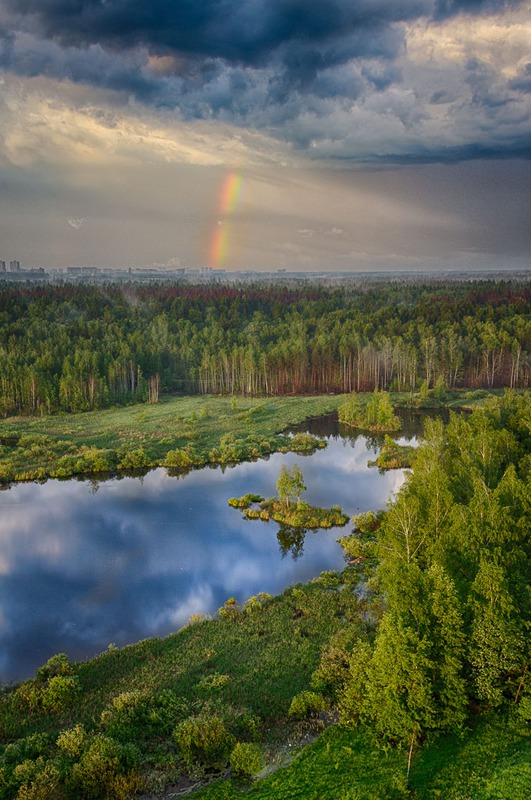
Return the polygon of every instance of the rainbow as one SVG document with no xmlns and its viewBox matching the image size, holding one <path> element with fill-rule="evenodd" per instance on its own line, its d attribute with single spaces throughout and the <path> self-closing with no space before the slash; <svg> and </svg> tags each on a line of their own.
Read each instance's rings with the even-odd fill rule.
<svg viewBox="0 0 531 800">
<path fill-rule="evenodd" d="M 232 223 L 231 219 L 237 207 L 242 191 L 244 179 L 241 173 L 231 172 L 225 176 L 223 183 L 218 206 L 218 212 L 221 217 L 215 229 L 210 243 L 209 254 L 209 265 L 216 269 L 224 266 L 227 260 Z"/>
</svg>

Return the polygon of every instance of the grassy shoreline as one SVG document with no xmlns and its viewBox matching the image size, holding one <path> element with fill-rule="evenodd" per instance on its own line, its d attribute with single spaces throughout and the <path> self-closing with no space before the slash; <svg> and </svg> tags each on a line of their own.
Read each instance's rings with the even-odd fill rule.
<svg viewBox="0 0 531 800">
<path fill-rule="evenodd" d="M 226 771 L 194 774 L 197 800 L 232 800 L 247 797 L 262 800 L 283 800 L 288 797 L 318 800 L 375 800 L 381 796 L 393 800 L 435 800 L 443 796 L 449 800 L 473 797 L 478 800 L 527 799 L 531 779 L 525 724 L 514 715 L 482 715 L 470 720 L 468 729 L 460 733 L 440 735 L 414 756 L 410 785 L 406 787 L 407 752 L 397 749 L 383 753 L 369 728 L 354 728 L 293 720 L 288 713 L 293 696 L 307 688 L 327 646 L 340 647 L 347 632 L 357 638 L 364 628 L 365 600 L 358 600 L 353 589 L 359 577 L 355 569 L 348 568 L 342 573 L 325 573 L 310 582 L 291 587 L 276 597 L 265 595 L 252 598 L 239 607 L 227 601 L 217 618 L 197 620 L 164 639 L 155 638 L 105 652 L 90 661 L 71 665 L 70 677 L 78 687 L 72 698 L 57 696 L 49 708 L 41 702 L 51 691 L 53 680 L 42 667 L 35 679 L 3 690 L 0 700 L 0 760 L 4 784 L 0 796 L 11 798 L 29 779 L 38 782 L 71 770 L 74 778 L 84 774 L 73 766 L 76 757 L 65 754 L 61 736 L 72 744 L 77 731 L 94 759 L 101 742 L 116 749 L 118 779 L 135 778 L 128 792 L 113 794 L 115 783 L 97 797 L 171 798 L 189 784 L 188 770 L 175 747 L 172 731 L 180 718 L 198 714 L 223 715 L 242 741 L 259 742 L 267 761 L 254 784 L 244 784 Z M 138 773 L 127 772 L 126 748 L 134 748 Z M 99 780 L 111 781 L 104 770 Z M 56 797 L 45 793 L 28 797 Z M 79 762 L 86 772 L 90 762 Z"/>
<path fill-rule="evenodd" d="M 137 405 L 76 414 L 62 414 L 44 417 L 12 417 L 0 421 L 0 483 L 45 479 L 50 477 L 67 478 L 78 475 L 92 475 L 165 466 L 180 471 L 209 464 L 226 464 L 249 460 L 287 449 L 297 449 L 281 431 L 306 419 L 337 411 L 349 395 L 254 398 L 211 396 L 164 397 L 157 405 Z M 445 406 L 449 408 L 472 408 L 503 390 L 449 392 Z M 417 396 L 395 393 L 390 396 L 395 407 L 420 408 Z M 435 407 L 429 398 L 422 408 Z M 366 402 L 372 394 L 358 396 Z"/>
</svg>

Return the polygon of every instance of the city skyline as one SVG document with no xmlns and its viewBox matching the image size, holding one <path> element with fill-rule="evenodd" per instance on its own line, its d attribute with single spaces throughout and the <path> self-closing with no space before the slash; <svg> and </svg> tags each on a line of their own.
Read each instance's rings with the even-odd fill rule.
<svg viewBox="0 0 531 800">
<path fill-rule="evenodd" d="M 276 0 L 174 1 L 150 0 L 0 0 L 0 238 L 2 257 L 28 266 L 63 269 L 67 266 L 244 269 L 264 271 L 478 270 L 529 269 L 531 250 L 531 70 L 531 2 L 495 0 L 408 0 L 398 6 L 390 0 Z"/>
</svg>

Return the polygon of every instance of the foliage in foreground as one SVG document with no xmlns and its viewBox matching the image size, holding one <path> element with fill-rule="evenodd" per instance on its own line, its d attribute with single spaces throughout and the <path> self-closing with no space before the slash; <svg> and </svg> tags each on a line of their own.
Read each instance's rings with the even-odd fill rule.
<svg viewBox="0 0 531 800">
<path fill-rule="evenodd" d="M 177 783 L 183 774 L 198 776 L 227 764 L 231 758 L 239 771 L 253 770 L 257 763 L 257 748 L 239 748 L 233 756 L 237 744 L 255 744 L 289 725 L 289 710 L 293 697 L 304 690 L 319 662 L 322 648 L 343 627 L 362 629 L 361 608 L 346 575 L 341 579 L 327 574 L 307 585 L 291 588 L 277 598 L 259 594 L 240 606 L 230 599 L 220 610 L 219 619 L 200 619 L 164 640 L 152 639 L 127 648 L 111 650 L 89 662 L 71 666 L 65 656 L 56 656 L 40 669 L 35 678 L 13 689 L 6 689 L 0 699 L 0 799 L 31 797 L 53 772 L 58 798 L 130 798 L 140 785 L 147 791 L 161 791 L 165 785 Z M 40 700 L 56 680 L 74 680 L 79 690 L 67 699 L 45 709 Z"/>
<path fill-rule="evenodd" d="M 350 724 L 369 723 L 383 740 L 409 748 L 410 756 L 416 746 L 438 731 L 456 731 L 464 725 L 471 707 L 487 710 L 518 702 L 528 689 L 530 606 L 529 600 L 531 509 L 531 398 L 510 395 L 473 413 L 469 419 L 454 415 L 445 429 L 440 421 L 427 421 L 424 444 L 419 448 L 413 472 L 385 514 L 361 519 L 362 524 L 354 538 L 359 557 L 376 557 L 378 566 L 373 584 L 385 599 L 385 609 L 373 646 L 361 641 L 351 652 L 349 677 L 344 683 L 340 698 L 341 719 Z"/>
<path fill-rule="evenodd" d="M 252 787 L 242 787 L 235 781 L 218 782 L 194 795 L 199 800 L 235 800 L 242 797 L 251 800 L 443 800 L 527 800 L 531 792 L 531 751 L 525 730 L 518 719 L 501 719 L 491 715 L 474 721 L 470 729 L 460 735 L 447 734 L 430 743 L 417 757 L 413 764 L 408 785 L 406 781 L 407 756 L 396 750 L 381 751 L 370 728 L 329 727 L 316 741 L 303 749 L 291 763 L 256 781 Z"/>
</svg>

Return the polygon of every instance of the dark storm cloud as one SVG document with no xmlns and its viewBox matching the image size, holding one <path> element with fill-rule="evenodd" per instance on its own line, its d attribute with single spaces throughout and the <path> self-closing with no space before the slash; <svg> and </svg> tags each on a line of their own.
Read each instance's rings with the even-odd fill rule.
<svg viewBox="0 0 531 800">
<path fill-rule="evenodd" d="M 297 102 L 295 95 L 355 99 L 362 93 L 364 83 L 381 89 L 397 76 L 397 71 L 386 67 L 367 70 L 363 77 L 345 74 L 340 68 L 358 59 L 373 59 L 391 65 L 403 50 L 403 33 L 392 23 L 417 17 L 431 6 L 426 0 L 408 0 L 398 5 L 385 0 L 364 0 L 355 4 L 348 0 L 302 2 L 298 0 L 216 0 L 168 2 L 160 0 L 100 0 L 6 0 L 13 14 L 11 33 L 0 47 L 0 66 L 22 76 L 44 75 L 126 92 L 145 103 L 179 109 L 184 118 L 219 118 L 256 124 L 256 112 L 295 100 L 281 115 L 290 117 Z M 161 73 L 153 72 L 150 58 L 170 59 Z"/>
<path fill-rule="evenodd" d="M 293 43 L 320 45 L 342 39 L 361 29 L 368 29 L 372 40 L 375 28 L 414 18 L 431 11 L 432 3 L 427 0 L 404 0 L 400 4 L 389 0 L 308 0 L 186 0 L 165 0 L 5 0 L 8 7 L 42 35 L 68 45 L 86 45 L 97 42 L 120 50 L 136 46 L 145 46 L 152 52 L 167 52 L 221 58 L 226 61 L 256 66 L 268 62 L 276 51 Z M 362 40 L 356 36 L 348 56 L 354 56 Z"/>
<path fill-rule="evenodd" d="M 497 12 L 512 8 L 516 8 L 521 4 L 520 0 L 438 0 L 435 4 L 435 18 L 441 19 L 450 17 L 460 13 L 477 14 Z"/>
<path fill-rule="evenodd" d="M 353 140 L 347 128 L 349 121 L 339 118 L 357 105 L 396 86 L 403 94 L 389 98 L 387 106 L 374 111 L 371 107 L 359 122 L 362 131 L 370 115 L 380 116 L 384 128 L 411 136 L 427 117 L 415 88 L 403 85 L 402 66 L 406 51 L 404 26 L 400 24 L 422 19 L 442 21 L 461 14 L 476 15 L 493 13 L 521 5 L 521 0 L 279 0 L 0 0 L 5 25 L 9 20 L 9 33 L 0 36 L 0 67 L 22 76 L 41 75 L 121 92 L 125 103 L 130 96 L 150 106 L 177 110 L 183 119 L 214 119 L 262 130 L 304 149 L 317 141 Z M 506 85 L 490 79 L 487 67 L 472 58 L 464 69 L 463 85 L 469 95 L 460 99 L 461 109 L 470 107 L 470 116 L 487 114 L 492 122 L 498 110 L 513 103 L 510 92 L 527 92 L 528 73 Z M 434 106 L 454 102 L 456 87 L 440 87 L 427 93 L 426 105 Z M 479 147 L 504 150 L 512 139 L 505 134 Z M 389 144 L 391 155 L 405 152 Z M 320 122 L 330 118 L 331 133 Z M 469 125 L 462 124 L 469 139 Z M 447 125 L 454 125 L 450 114 Z M 454 132 L 446 138 L 455 140 Z"/>
<path fill-rule="evenodd" d="M 531 63 L 528 63 L 523 71 L 520 75 L 509 82 L 509 88 L 517 90 L 523 92 L 527 93 L 531 93 Z"/>
<path fill-rule="evenodd" d="M 156 98 L 160 92 L 160 86 L 154 78 L 142 72 L 140 60 L 133 55 L 125 59 L 117 59 L 108 54 L 98 45 L 92 45 L 85 49 L 62 48 L 50 41 L 38 41 L 10 36 L 4 36 L 0 35 L 0 66 L 21 76 L 34 77 L 40 75 L 60 80 L 67 79 L 78 83 L 99 86 L 141 97 L 146 101 Z"/>
</svg>

